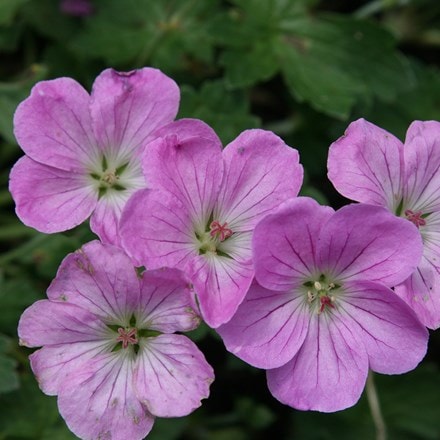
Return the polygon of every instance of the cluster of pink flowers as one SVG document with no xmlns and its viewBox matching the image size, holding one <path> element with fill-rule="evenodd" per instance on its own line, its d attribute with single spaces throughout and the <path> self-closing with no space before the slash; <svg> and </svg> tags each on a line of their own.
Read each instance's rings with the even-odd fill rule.
<svg viewBox="0 0 440 440">
<path fill-rule="evenodd" d="M 90 217 L 90 226 L 99 238 L 65 258 L 47 292 L 48 298 L 32 305 L 23 313 L 18 329 L 21 345 L 41 348 L 31 355 L 31 366 L 44 393 L 58 396 L 59 411 L 72 431 L 83 439 L 141 439 L 149 433 L 155 418 L 189 415 L 209 394 L 209 384 L 215 379 L 212 369 L 194 343 L 180 333 L 194 329 L 202 319 L 220 334 L 228 350 L 253 366 L 267 370 L 268 388 L 279 401 L 301 410 L 337 411 L 358 402 L 369 370 L 393 375 L 414 369 L 426 353 L 428 330 L 440 326 L 440 194 L 440 123 L 415 121 L 409 129 L 405 145 L 383 130 L 361 119 L 351 124 L 344 136 L 331 146 L 328 160 L 329 178 L 340 193 L 358 202 L 336 211 L 298 194 L 304 177 L 298 153 L 271 132 L 258 129 L 244 131 L 224 149 L 214 131 L 202 121 L 190 119 L 175 120 L 179 103 L 178 85 L 158 70 L 146 68 L 126 73 L 109 69 L 98 75 L 90 95 L 73 79 L 63 78 L 38 83 L 15 113 L 15 135 L 25 154 L 11 170 L 10 185 L 18 216 L 24 223 L 48 234 L 73 228 Z"/>
</svg>

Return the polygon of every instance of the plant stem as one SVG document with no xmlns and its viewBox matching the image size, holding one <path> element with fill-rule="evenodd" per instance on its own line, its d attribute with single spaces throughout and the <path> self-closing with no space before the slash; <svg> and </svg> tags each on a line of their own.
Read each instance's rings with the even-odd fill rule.
<svg viewBox="0 0 440 440">
<path fill-rule="evenodd" d="M 381 410 L 373 375 L 375 374 L 370 370 L 367 378 L 366 387 L 366 393 L 372 417 L 376 430 L 376 440 L 387 440 L 386 426 Z"/>
</svg>

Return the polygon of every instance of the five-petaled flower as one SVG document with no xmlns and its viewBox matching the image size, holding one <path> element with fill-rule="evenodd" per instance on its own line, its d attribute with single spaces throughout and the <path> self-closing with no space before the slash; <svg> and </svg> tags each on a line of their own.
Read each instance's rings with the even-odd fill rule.
<svg viewBox="0 0 440 440">
<path fill-rule="evenodd" d="M 216 327 L 230 319 L 243 299 L 252 281 L 254 274 L 250 242 L 255 224 L 265 215 L 284 201 L 297 195 L 302 182 L 303 173 L 297 151 L 289 147 L 278 137 L 270 132 L 256 129 L 243 132 L 222 151 L 220 140 L 208 125 L 196 120 L 181 120 L 172 123 L 158 131 L 158 137 L 145 148 L 143 159 L 143 171 L 152 189 L 138 191 L 128 202 L 121 218 L 121 242 L 125 249 L 135 260 L 137 264 L 152 268 L 167 266 L 182 268 L 191 278 L 203 318 L 211 327 Z"/>
<path fill-rule="evenodd" d="M 356 403 L 363 389 L 369 368 L 377 372 L 389 374 L 406 372 L 416 367 L 426 352 L 428 333 L 409 306 L 389 288 L 404 280 L 416 267 L 422 254 L 422 243 L 416 228 L 408 222 L 392 215 L 384 208 L 362 204 L 346 206 L 335 213 L 331 208 L 321 206 L 311 199 L 297 198 L 286 203 L 258 223 L 255 229 L 253 241 L 256 280 L 232 320 L 218 329 L 228 350 L 254 366 L 267 369 L 268 386 L 273 395 L 282 402 L 298 409 L 329 412 L 343 409 Z"/>
<path fill-rule="evenodd" d="M 344 135 L 330 146 L 328 165 L 328 175 L 336 189 L 347 198 L 357 201 L 385 207 L 396 215 L 406 218 L 417 227 L 423 239 L 424 249 L 422 260 L 416 270 L 407 280 L 395 287 L 395 291 L 414 309 L 420 320 L 428 327 L 434 329 L 440 327 L 440 123 L 435 121 L 415 121 L 409 127 L 404 144 L 388 132 L 362 119 L 361 119 L 350 124 Z"/>
<path fill-rule="evenodd" d="M 154 422 L 154 417 L 176 417 L 186 415 L 199 407 L 202 399 L 208 397 L 210 384 L 214 378 L 212 369 L 194 343 L 185 336 L 174 333 L 193 330 L 200 320 L 191 307 L 191 300 L 188 280 L 176 269 L 145 271 L 139 276 L 129 258 L 119 248 L 94 241 L 84 246 L 81 250 L 66 257 L 48 291 L 48 300 L 38 301 L 28 308 L 21 317 L 18 330 L 21 344 L 31 347 L 44 346 L 30 356 L 31 366 L 45 394 L 58 395 L 59 410 L 71 430 L 83 439 L 110 438 L 116 440 L 140 440 L 148 434 Z"/>
<path fill-rule="evenodd" d="M 25 224 L 48 234 L 73 228 L 87 219 L 91 215 L 91 228 L 105 242 L 118 244 L 118 222 L 124 204 L 135 190 L 146 187 L 138 155 L 147 141 L 152 139 L 153 133 L 156 129 L 172 121 L 177 113 L 179 101 L 179 90 L 175 82 L 156 69 L 146 68 L 126 73 L 108 69 L 101 73 L 94 82 L 91 95 L 77 82 L 69 78 L 62 78 L 38 83 L 32 90 L 31 96 L 20 104 L 14 116 L 15 136 L 26 155 L 13 167 L 10 177 L 10 190 L 15 201 L 17 214 Z"/>
</svg>

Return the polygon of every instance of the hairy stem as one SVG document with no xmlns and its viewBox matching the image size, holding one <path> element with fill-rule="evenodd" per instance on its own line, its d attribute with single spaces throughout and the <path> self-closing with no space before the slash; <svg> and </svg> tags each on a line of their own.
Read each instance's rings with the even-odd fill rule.
<svg viewBox="0 0 440 440">
<path fill-rule="evenodd" d="M 387 440 L 386 426 L 381 410 L 377 391 L 374 380 L 374 373 L 371 371 L 369 371 L 366 384 L 366 393 L 372 417 L 375 426 L 376 432 L 376 440 Z"/>
</svg>

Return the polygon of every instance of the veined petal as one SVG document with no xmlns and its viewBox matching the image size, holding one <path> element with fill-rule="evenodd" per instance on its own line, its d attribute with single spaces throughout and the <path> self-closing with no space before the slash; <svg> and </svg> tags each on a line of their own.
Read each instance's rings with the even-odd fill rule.
<svg viewBox="0 0 440 440">
<path fill-rule="evenodd" d="M 200 322 L 199 318 L 191 307 L 192 302 L 189 281 L 180 270 L 167 268 L 162 269 L 144 271 L 142 275 L 140 301 L 136 320 L 138 327 L 143 327 L 165 333 L 183 332 L 192 330 L 198 326 Z"/>
<path fill-rule="evenodd" d="M 104 243 L 120 246 L 119 222 L 122 214 L 123 209 L 129 197 L 126 192 L 115 192 L 112 194 L 99 200 L 90 220 L 90 228 L 100 239 Z"/>
<path fill-rule="evenodd" d="M 370 368 L 374 371 L 387 374 L 400 374 L 414 369 L 423 358 L 427 350 L 428 334 L 427 330 L 417 318 L 414 312 L 391 290 L 377 283 L 362 281 L 344 283 L 344 295 L 339 304 L 342 309 L 340 313 L 344 315 L 344 320 L 351 319 L 350 328 L 358 333 L 359 338 L 365 346 L 369 359 Z"/>
<path fill-rule="evenodd" d="M 310 310 L 304 302 L 303 294 L 295 294 L 295 292 L 281 292 L 267 290 L 255 282 L 251 286 L 245 298 L 231 320 L 217 329 L 224 342 L 226 347 L 229 351 L 253 366 L 266 369 L 280 367 L 292 359 L 303 344 L 308 328 L 310 317 Z"/>
<path fill-rule="evenodd" d="M 66 344 L 78 342 L 101 341 L 105 339 L 108 334 L 108 330 L 101 320 L 88 311 L 73 304 L 54 302 L 47 300 L 39 300 L 25 310 L 20 319 L 18 329 L 18 333 L 20 340 L 20 344 L 29 347 L 58 344 Z"/>
<path fill-rule="evenodd" d="M 127 255 L 120 249 L 111 245 L 105 245 L 97 241 L 92 241 L 83 246 L 80 250 L 68 255 L 61 264 L 56 277 L 49 287 L 47 293 L 49 298 L 54 301 L 61 301 L 65 303 L 75 304 L 89 311 L 98 316 L 107 323 L 111 324 L 115 322 L 128 324 L 131 317 L 138 304 L 140 292 L 140 285 L 133 264 Z"/>
<path fill-rule="evenodd" d="M 173 194 L 187 210 L 190 214 L 192 221 L 200 227 L 205 228 L 217 198 L 221 185 L 223 173 L 223 161 L 221 151 L 221 142 L 213 130 L 202 121 L 194 119 L 181 119 L 164 127 L 155 134 L 159 137 L 149 144 L 144 152 L 143 161 L 143 170 L 147 181 L 151 188 L 159 188 Z"/>
<path fill-rule="evenodd" d="M 58 407 L 70 430 L 82 439 L 142 440 L 150 431 L 154 422 L 154 418 L 136 397 L 133 384 L 133 360 L 118 352 L 99 356 L 90 361 L 80 370 L 71 375 L 60 387 L 58 397 Z"/>
<path fill-rule="evenodd" d="M 106 69 L 96 78 L 92 89 L 90 110 L 93 121 L 93 126 L 100 148 L 105 152 L 117 152 L 120 157 L 125 154 L 129 155 L 136 149 L 146 144 L 152 137 L 153 131 L 174 120 L 178 110 L 180 95 L 179 89 L 176 83 L 157 69 L 149 68 L 145 68 L 128 72 L 118 72 L 112 69 Z"/>
<path fill-rule="evenodd" d="M 194 285 L 195 292 L 197 296 L 203 318 L 209 326 L 215 328 L 229 321 L 236 311 L 240 303 L 242 302 L 251 283 L 254 275 L 253 266 L 251 261 L 245 262 L 235 261 L 234 259 L 214 254 L 208 253 L 198 256 L 192 259 L 188 265 L 188 273 Z"/>
<path fill-rule="evenodd" d="M 83 365 L 96 356 L 109 351 L 108 341 L 99 341 L 79 342 L 55 345 L 45 346 L 35 352 L 29 357 L 32 369 L 40 387 L 45 394 L 52 395 L 57 395 L 59 391 L 60 386 L 72 373 L 81 369 Z"/>
<path fill-rule="evenodd" d="M 438 256 L 435 261 L 424 256 L 421 261 L 415 272 L 401 284 L 395 286 L 395 291 L 414 311 L 422 323 L 430 329 L 436 329 L 440 327 L 440 268 L 437 262 L 440 261 Z"/>
<path fill-rule="evenodd" d="M 177 266 L 181 267 L 191 258 L 197 254 L 196 249 L 194 230 L 189 214 L 185 206 L 171 194 L 165 191 L 147 189 L 136 192 L 126 204 L 120 223 L 120 233 L 122 245 L 126 251 L 140 266 L 144 265 L 150 269 L 160 268 L 166 266 L 173 267 Z"/>
<path fill-rule="evenodd" d="M 352 333 L 352 329 L 343 317 L 332 314 L 324 313 L 320 315 L 314 314 L 311 320 L 306 338 L 298 354 L 289 362 L 280 368 L 268 370 L 267 375 L 269 390 L 280 402 L 301 410 L 314 410 L 324 412 L 332 412 L 344 409 L 355 404 L 359 399 L 365 384 L 368 372 L 368 358 L 361 341 Z"/>
<path fill-rule="evenodd" d="M 343 136 L 336 141 L 330 146 L 328 160 L 328 177 L 338 191 L 347 198 L 357 201 L 386 207 L 394 213 L 401 200 L 404 173 L 403 158 L 403 144 L 395 137 L 386 131 L 363 119 L 360 119 L 351 123 Z"/>
<path fill-rule="evenodd" d="M 61 78 L 52 80 L 39 82 L 33 88 L 29 97 L 19 105 L 14 116 L 14 133 L 21 147 L 27 155 L 36 161 L 51 166 L 68 171 L 82 172 L 84 164 L 93 153 L 95 146 L 88 107 L 90 96 L 82 86 L 71 78 Z"/>
<path fill-rule="evenodd" d="M 406 175 L 406 182 L 404 194 L 405 204 L 414 211 L 422 211 L 424 214 L 440 210 L 440 123 L 435 121 L 426 121 L 428 122 L 415 121 L 409 127 L 404 148 L 405 167 Z"/>
<path fill-rule="evenodd" d="M 223 154 L 225 165 L 225 174 L 214 217 L 227 221 L 228 225 L 234 232 L 252 230 L 255 225 L 265 214 L 269 213 L 287 199 L 297 196 L 303 180 L 303 169 L 299 162 L 299 156 L 297 150 L 289 147 L 277 136 L 273 132 L 257 129 L 244 131 L 224 149 Z"/>
<path fill-rule="evenodd" d="M 330 274 L 332 278 L 342 280 L 355 279 L 377 281 L 391 287 L 405 280 L 416 268 L 420 261 L 423 247 L 420 234 L 415 226 L 410 222 L 402 218 L 398 218 L 383 208 L 371 205 L 353 204 L 344 207 L 337 211 L 333 216 L 323 227 L 320 233 L 318 249 L 319 266 Z"/>
<path fill-rule="evenodd" d="M 311 198 L 300 197 L 285 202 L 279 209 L 263 218 L 257 225 L 254 231 L 253 244 L 254 261 L 256 278 L 261 285 L 269 289 L 280 291 L 287 291 L 296 286 L 298 282 L 302 282 L 315 272 L 316 264 L 316 249 L 319 232 L 323 226 L 333 214 L 333 210 L 328 207 L 321 206 Z"/>
<path fill-rule="evenodd" d="M 83 174 L 67 171 L 38 163 L 24 155 L 14 166 L 10 174 L 9 188 L 16 204 L 16 213 L 23 223 L 45 233 L 53 233 L 68 230 L 82 223 L 90 216 L 98 201 L 98 196 L 92 188 L 86 182 Z"/>
<path fill-rule="evenodd" d="M 212 368 L 206 361 L 203 355 L 192 341 L 182 335 L 167 335 L 163 334 L 156 337 L 147 339 L 140 348 L 137 359 L 134 372 L 134 382 L 137 396 L 153 415 L 164 417 L 176 417 L 188 415 L 201 405 L 201 400 L 208 397 L 210 385 L 214 379 L 214 374 Z"/>
</svg>

